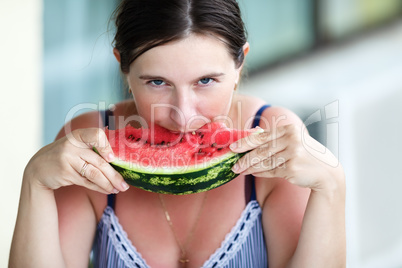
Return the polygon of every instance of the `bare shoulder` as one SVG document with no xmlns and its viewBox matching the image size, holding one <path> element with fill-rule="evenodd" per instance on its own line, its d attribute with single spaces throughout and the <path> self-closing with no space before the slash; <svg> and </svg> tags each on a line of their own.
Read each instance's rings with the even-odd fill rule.
<svg viewBox="0 0 402 268">
<path fill-rule="evenodd" d="M 260 127 L 269 130 L 283 125 L 294 124 L 301 125 L 302 123 L 301 119 L 293 112 L 289 109 L 284 107 L 276 106 L 271 106 L 271 104 L 265 100 L 258 97 L 240 94 L 235 96 L 234 103 L 235 108 L 236 112 L 242 114 L 242 120 L 250 122 L 254 117 L 257 111 L 264 105 L 270 105 L 270 107 L 264 110 L 260 119 Z M 241 112 L 238 111 L 241 109 Z"/>
<path fill-rule="evenodd" d="M 237 94 L 236 96 L 235 94 L 235 102 L 239 101 L 247 108 L 257 106 L 259 107 L 265 104 L 266 102 L 266 101 L 258 97 L 250 95 L 241 94 Z"/>
<path fill-rule="evenodd" d="M 252 122 L 259 108 L 266 104 L 266 103 L 267 102 L 260 98 L 252 96 L 240 94 L 236 94 L 234 98 L 233 103 L 233 107 L 232 116 L 241 122 L 241 127 L 247 129 L 247 128 L 251 128 Z"/>
<path fill-rule="evenodd" d="M 260 122 L 260 127 L 265 129 L 267 130 L 271 130 L 278 127 L 291 124 L 299 125 L 303 124 L 302 120 L 292 111 L 284 107 L 277 106 L 273 106 L 264 111 Z"/>
<path fill-rule="evenodd" d="M 99 111 L 92 111 L 77 116 L 72 119 L 65 124 L 61 129 L 56 137 L 56 140 L 61 138 L 65 136 L 69 133 L 73 131 L 78 129 L 89 128 L 99 128 L 103 127 L 103 119 Z"/>
<path fill-rule="evenodd" d="M 266 104 L 266 101 L 258 97 L 247 95 L 242 94 L 238 94 L 236 95 L 235 95 L 233 103 L 236 109 L 242 108 L 242 112 L 250 111 L 252 114 L 253 112 L 252 111 L 257 110 L 261 107 Z"/>
<path fill-rule="evenodd" d="M 92 111 L 90 112 L 84 113 L 77 116 L 72 119 L 63 126 L 56 137 L 56 139 L 60 139 L 70 132 L 77 129 L 88 128 L 104 128 L 104 119 L 99 111 Z M 132 100 L 127 100 L 115 104 L 113 111 L 115 115 L 120 116 L 127 116 L 127 111 L 137 112 L 136 111 L 134 104 Z"/>
</svg>

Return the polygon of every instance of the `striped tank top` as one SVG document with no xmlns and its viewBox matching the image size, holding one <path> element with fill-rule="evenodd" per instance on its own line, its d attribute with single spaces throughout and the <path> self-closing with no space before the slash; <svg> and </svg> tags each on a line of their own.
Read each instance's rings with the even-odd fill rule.
<svg viewBox="0 0 402 268">
<path fill-rule="evenodd" d="M 250 176 L 251 184 L 251 194 L 250 199 L 237 222 L 221 243 L 221 245 L 205 262 L 202 267 L 209 268 L 216 268 L 220 267 L 229 268 L 235 267 L 248 268 L 258 268 L 268 267 L 268 259 L 261 220 L 262 212 L 261 208 L 256 200 L 254 177 Z M 120 224 L 118 219 L 114 212 L 115 195 L 108 195 L 108 204 L 97 226 L 95 238 L 92 251 L 92 261 L 95 267 L 105 268 L 118 267 L 128 268 L 129 267 L 142 268 L 149 267 L 146 262 L 129 239 L 126 233 Z M 262 112 L 269 106 L 265 105 L 258 110 L 253 122 L 253 127 L 258 126 Z M 110 111 L 103 112 L 105 126 L 113 125 L 109 121 Z"/>
</svg>

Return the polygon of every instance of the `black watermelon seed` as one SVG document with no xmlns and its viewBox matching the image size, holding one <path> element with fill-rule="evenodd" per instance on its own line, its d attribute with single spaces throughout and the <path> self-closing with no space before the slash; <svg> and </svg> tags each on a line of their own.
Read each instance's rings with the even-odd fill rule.
<svg viewBox="0 0 402 268">
<path fill-rule="evenodd" d="M 218 144 L 215 143 L 211 144 L 211 146 L 212 148 L 218 146 L 216 145 Z"/>
<path fill-rule="evenodd" d="M 130 135 L 129 134 L 128 139 L 132 139 L 133 137 L 134 136 Z"/>
<path fill-rule="evenodd" d="M 161 145 L 164 145 L 166 143 L 163 141 L 162 140 Z"/>
</svg>

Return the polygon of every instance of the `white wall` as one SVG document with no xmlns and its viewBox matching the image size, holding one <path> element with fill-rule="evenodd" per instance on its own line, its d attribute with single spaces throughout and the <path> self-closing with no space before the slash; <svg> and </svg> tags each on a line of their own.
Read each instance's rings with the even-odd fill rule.
<svg viewBox="0 0 402 268">
<path fill-rule="evenodd" d="M 9 251 L 17 210 L 22 174 L 26 164 L 34 153 L 38 150 L 41 143 L 42 129 L 41 115 L 42 103 L 42 65 L 42 0 L 0 0 L 0 104 L 1 122 L 0 141 L 1 145 L 0 164 L 0 267 L 7 267 Z"/>
<path fill-rule="evenodd" d="M 241 90 L 250 94 L 261 96 L 269 103 L 288 107 L 305 119 L 311 115 L 322 115 L 320 126 L 324 135 L 323 139 L 339 157 L 345 169 L 347 180 L 347 234 L 348 268 L 385 268 L 402 267 L 402 172 L 401 168 L 402 136 L 402 21 L 382 30 L 368 35 L 358 40 L 322 51 L 312 56 L 253 77 L 243 83 Z"/>
</svg>

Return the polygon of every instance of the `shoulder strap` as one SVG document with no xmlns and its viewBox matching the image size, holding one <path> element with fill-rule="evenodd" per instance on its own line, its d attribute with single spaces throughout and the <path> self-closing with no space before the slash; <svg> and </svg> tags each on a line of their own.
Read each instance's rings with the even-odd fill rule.
<svg viewBox="0 0 402 268">
<path fill-rule="evenodd" d="M 114 194 L 108 194 L 107 197 L 107 206 L 112 208 L 114 211 L 115 205 L 115 201 L 116 195 Z"/>
<path fill-rule="evenodd" d="M 258 110 L 255 116 L 252 124 L 252 128 L 259 126 L 261 115 L 262 117 L 262 114 L 265 110 L 266 109 L 270 107 L 270 105 L 264 105 Z M 256 200 L 256 196 L 255 181 L 255 177 L 252 175 L 248 175 L 251 180 L 251 192 L 250 201 L 252 200 Z"/>
<path fill-rule="evenodd" d="M 105 127 L 107 127 L 112 130 L 116 129 L 115 128 L 115 122 L 113 114 L 113 111 L 109 110 L 104 110 L 100 111 L 100 114 L 103 121 Z"/>
<path fill-rule="evenodd" d="M 109 110 L 104 110 L 100 111 L 100 114 L 103 121 L 105 127 L 109 127 L 108 128 L 113 130 L 115 127 L 113 113 L 112 111 L 108 109 Z M 115 203 L 115 199 L 116 195 L 114 194 L 109 194 L 107 197 L 107 205 L 113 209 L 114 211 Z"/>
<path fill-rule="evenodd" d="M 270 107 L 270 105 L 265 104 L 267 105 L 262 106 L 257 112 L 255 116 L 252 124 L 252 128 L 254 128 L 258 126 L 260 122 L 260 117 L 261 119 L 262 114 L 265 110 L 266 109 Z"/>
</svg>

